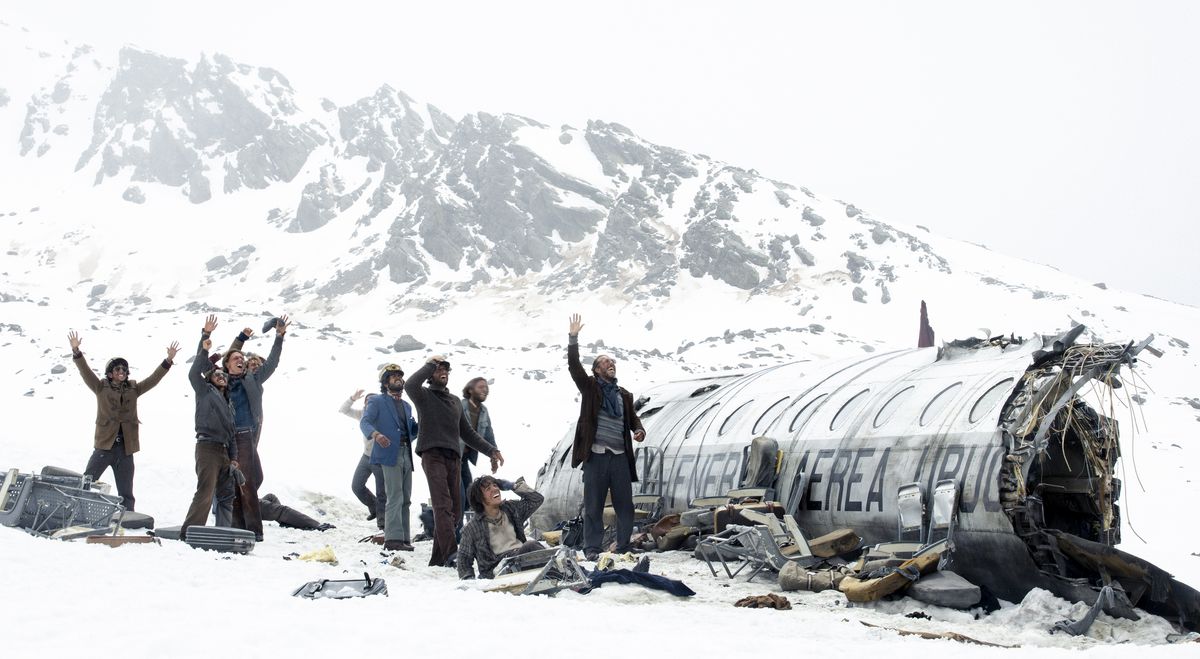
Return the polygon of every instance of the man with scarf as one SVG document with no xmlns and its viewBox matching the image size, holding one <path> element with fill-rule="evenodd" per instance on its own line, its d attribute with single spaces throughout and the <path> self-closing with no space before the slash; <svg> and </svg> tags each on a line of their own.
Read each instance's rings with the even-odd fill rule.
<svg viewBox="0 0 1200 659">
<path fill-rule="evenodd" d="M 461 454 L 460 441 L 490 458 L 493 473 L 504 461 L 500 451 L 481 436 L 469 423 L 462 409 L 460 399 L 447 389 L 451 365 L 440 355 L 434 355 L 405 383 L 404 388 L 415 408 L 420 427 L 415 448 L 428 483 L 434 514 L 434 540 L 429 566 L 455 567 L 449 561 L 456 551 L 455 523 L 462 505 L 460 478 L 461 470 Z M 427 380 L 430 386 L 423 386 Z"/>
<path fill-rule="evenodd" d="M 616 517 L 616 552 L 628 551 L 632 533 L 634 514 L 632 483 L 637 481 L 633 441 L 642 442 L 645 438 L 645 431 L 634 409 L 632 394 L 617 384 L 615 359 L 603 354 L 594 359 L 590 377 L 580 363 L 578 337 L 583 325 L 579 314 L 570 316 L 567 357 L 569 373 L 581 395 L 581 404 L 572 452 L 572 468 L 582 466 L 584 490 L 584 552 L 587 560 L 596 560 L 601 549 L 604 531 L 603 515 L 605 502 L 609 492 Z"/>
<path fill-rule="evenodd" d="M 220 505 L 222 499 L 229 499 L 228 490 L 234 481 L 226 481 L 224 494 L 218 487 L 217 518 L 219 526 L 229 525 L 254 532 L 258 541 L 262 540 L 263 530 L 258 491 L 264 479 L 257 448 L 258 433 L 262 418 L 263 385 L 275 371 L 279 364 L 284 338 L 290 324 L 288 316 L 284 315 L 277 319 L 274 325 L 276 336 L 267 360 L 255 374 L 246 369 L 246 358 L 240 348 L 232 348 L 225 353 L 221 362 L 228 379 L 228 397 L 234 409 L 235 425 L 235 441 L 242 471 L 245 475 L 245 484 L 238 483 L 235 497 L 231 498 L 231 520 L 226 520 Z M 237 338 L 238 345 L 248 339 L 253 332 L 246 328 Z M 215 328 L 215 317 L 208 317 Z"/>
</svg>

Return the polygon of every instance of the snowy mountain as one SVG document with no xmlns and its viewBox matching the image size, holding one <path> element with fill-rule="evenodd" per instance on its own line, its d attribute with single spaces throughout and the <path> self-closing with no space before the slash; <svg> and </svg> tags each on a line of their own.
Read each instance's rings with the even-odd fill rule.
<svg viewBox="0 0 1200 659">
<path fill-rule="evenodd" d="M 347 497 L 357 431 L 333 410 L 356 388 L 372 389 L 378 365 L 394 360 L 413 370 L 429 351 L 447 353 L 455 364 L 455 385 L 478 373 L 493 379 L 495 428 L 513 475 L 532 475 L 574 417 L 574 394 L 562 365 L 567 313 L 582 312 L 589 352 L 607 351 L 622 362 L 622 381 L 633 390 L 700 371 L 751 367 L 916 345 L 918 301 L 927 300 L 939 340 L 998 334 L 1053 333 L 1079 321 L 1105 341 L 1139 340 L 1152 333 L 1163 356 L 1138 364 L 1140 386 L 1117 411 L 1126 445 L 1126 549 L 1200 584 L 1200 536 L 1159 511 L 1200 494 L 1186 467 L 1199 463 L 1194 438 L 1200 422 L 1200 366 L 1190 346 L 1200 344 L 1200 310 L 1122 291 L 886 220 L 854 205 L 705 156 L 650 143 L 630 128 L 600 120 L 553 128 L 528 117 L 476 113 L 457 118 L 386 85 L 345 107 L 291 86 L 283 72 L 212 54 L 193 62 L 129 47 L 113 53 L 55 41 L 0 23 L 0 137 L 0 242 L 0 349 L 6 374 L 0 394 L 13 425 L 0 443 L 0 466 L 81 465 L 89 450 L 91 399 L 71 367 L 64 333 L 77 328 L 94 369 L 112 354 L 128 356 L 138 377 L 147 373 L 173 339 L 190 355 L 205 312 L 220 315 L 219 339 L 280 312 L 297 319 L 267 401 L 263 448 L 268 488 L 307 502 Z M 140 498 L 163 520 L 180 520 L 191 492 L 191 403 L 183 375 L 174 371 L 142 409 L 144 453 L 138 455 Z M 1121 267 L 1120 244 L 1102 257 Z M 49 418 L 60 441 L 43 441 Z M 413 498 L 423 500 L 425 486 L 418 477 Z"/>
</svg>

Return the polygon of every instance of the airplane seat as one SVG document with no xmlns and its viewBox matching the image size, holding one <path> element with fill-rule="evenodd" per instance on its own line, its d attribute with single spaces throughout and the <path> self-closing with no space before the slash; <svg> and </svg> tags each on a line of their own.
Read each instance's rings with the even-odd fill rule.
<svg viewBox="0 0 1200 659">
<path fill-rule="evenodd" d="M 932 498 L 931 515 L 928 534 L 926 536 L 928 543 L 933 543 L 935 532 L 945 531 L 944 537 L 953 549 L 953 532 L 957 523 L 959 487 L 957 481 L 948 479 L 939 481 L 935 486 Z"/>
<path fill-rule="evenodd" d="M 876 559 L 888 556 L 903 558 L 910 558 L 926 544 L 925 525 L 926 512 L 924 487 L 919 481 L 899 486 L 897 493 L 897 541 L 876 544 L 868 553 L 868 559 Z M 911 538 L 915 532 L 916 540 Z"/>
<path fill-rule="evenodd" d="M 749 446 L 748 454 L 746 458 L 741 481 L 738 486 L 741 488 L 773 488 L 776 478 L 779 450 L 777 441 L 769 437 L 761 436 L 753 439 Z"/>
</svg>

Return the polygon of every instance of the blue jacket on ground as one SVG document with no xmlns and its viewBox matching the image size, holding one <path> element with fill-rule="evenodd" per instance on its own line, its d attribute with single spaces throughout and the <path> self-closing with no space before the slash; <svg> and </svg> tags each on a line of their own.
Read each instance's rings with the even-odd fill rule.
<svg viewBox="0 0 1200 659">
<path fill-rule="evenodd" d="M 402 414 L 398 409 L 394 398 L 385 394 L 370 397 L 366 404 L 360 424 L 360 429 L 368 440 L 377 431 L 387 437 L 391 443 L 386 449 L 373 441 L 370 463 L 391 466 L 396 466 L 400 450 L 405 450 L 409 458 L 410 472 L 412 469 L 412 443 L 416 441 L 419 426 L 412 415 L 412 408 L 407 401 L 400 400 Z"/>
</svg>

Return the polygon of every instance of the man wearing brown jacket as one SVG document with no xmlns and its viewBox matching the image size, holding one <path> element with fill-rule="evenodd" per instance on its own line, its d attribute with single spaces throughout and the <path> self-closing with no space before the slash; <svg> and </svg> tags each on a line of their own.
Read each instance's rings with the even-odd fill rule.
<svg viewBox="0 0 1200 659">
<path fill-rule="evenodd" d="M 632 496 L 632 483 L 637 481 L 633 441 L 642 442 L 646 434 L 635 411 L 632 393 L 617 385 L 615 360 L 607 355 L 595 357 L 590 377 L 580 364 L 578 335 L 583 326 L 580 315 L 574 313 L 569 320 L 568 370 L 581 396 L 581 405 L 572 452 L 572 468 L 582 465 L 584 490 L 584 552 L 587 560 L 597 560 L 604 533 L 603 513 L 606 499 L 609 492 L 617 519 L 616 552 L 627 552 L 631 538 L 634 516 Z"/>
<path fill-rule="evenodd" d="M 85 474 L 96 481 L 111 466 L 116 483 L 117 490 L 127 510 L 134 511 L 135 499 L 133 492 L 134 454 L 140 450 L 137 405 L 138 398 L 158 384 L 172 364 L 179 347 L 174 341 L 167 349 L 167 356 L 149 377 L 140 382 L 129 379 L 129 364 L 124 358 L 112 358 L 106 365 L 104 379 L 99 378 L 89 367 L 80 349 L 81 339 L 77 332 L 71 331 L 68 336 L 73 355 L 73 360 L 85 383 L 97 398 L 96 428 L 94 436 L 94 450 L 85 469 Z"/>
</svg>

